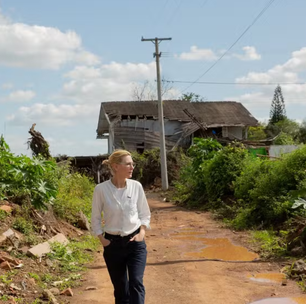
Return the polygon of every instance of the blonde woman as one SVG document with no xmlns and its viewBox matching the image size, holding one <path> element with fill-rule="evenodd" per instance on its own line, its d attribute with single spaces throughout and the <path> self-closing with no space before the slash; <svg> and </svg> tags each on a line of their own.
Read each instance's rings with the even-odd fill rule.
<svg viewBox="0 0 306 304">
<path fill-rule="evenodd" d="M 132 175 L 135 165 L 129 152 L 125 150 L 116 150 L 102 163 L 109 166 L 112 174 L 112 178 L 96 186 L 93 194 L 92 213 L 92 227 L 93 231 L 99 238 L 104 248 L 103 256 L 114 288 L 115 304 L 143 304 L 145 300 L 145 289 L 143 283 L 143 279 L 146 262 L 147 252 L 144 238 L 146 229 L 149 228 L 151 214 L 145 194 L 142 186 L 139 182 L 130 179 Z M 102 230 L 101 223 L 101 214 L 103 212 L 105 225 Z"/>
</svg>

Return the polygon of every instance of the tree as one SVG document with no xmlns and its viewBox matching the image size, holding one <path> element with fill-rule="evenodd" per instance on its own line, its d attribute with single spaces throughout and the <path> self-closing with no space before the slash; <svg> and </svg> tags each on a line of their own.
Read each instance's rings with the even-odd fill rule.
<svg viewBox="0 0 306 304">
<path fill-rule="evenodd" d="M 306 143 L 306 119 L 304 120 L 303 121 L 300 126 L 298 137 L 300 143 Z"/>
<path fill-rule="evenodd" d="M 145 82 L 141 83 L 134 83 L 132 87 L 132 91 L 131 95 L 133 100 L 136 101 L 157 100 L 157 86 L 156 82 L 151 82 L 147 80 Z M 167 97 L 167 95 L 171 95 L 173 88 L 169 82 L 166 82 L 162 79 L 161 92 L 162 97 Z"/>
<path fill-rule="evenodd" d="M 301 127 L 299 123 L 293 120 L 287 118 L 283 118 L 285 119 L 279 121 L 274 124 L 269 123 L 265 130 L 268 136 L 273 137 L 279 134 L 284 134 L 288 135 L 293 140 L 297 143 L 301 142 L 300 136 L 301 132 Z M 281 136 L 284 137 L 283 135 Z"/>
<path fill-rule="evenodd" d="M 198 94 L 196 94 L 192 92 L 188 92 L 183 94 L 182 95 L 180 98 L 181 100 L 185 100 L 191 102 L 200 102 L 205 101 L 205 98 L 201 96 Z"/>
<path fill-rule="evenodd" d="M 274 124 L 280 121 L 285 119 L 286 117 L 285 105 L 284 100 L 282 93 L 281 87 L 278 85 L 275 90 L 274 92 L 274 96 L 272 101 L 270 113 L 270 119 L 269 123 L 272 124 Z"/>
<path fill-rule="evenodd" d="M 253 127 L 249 127 L 248 132 L 248 140 L 262 140 L 267 138 L 267 136 L 265 132 L 265 126 L 261 125 L 259 126 Z"/>
</svg>

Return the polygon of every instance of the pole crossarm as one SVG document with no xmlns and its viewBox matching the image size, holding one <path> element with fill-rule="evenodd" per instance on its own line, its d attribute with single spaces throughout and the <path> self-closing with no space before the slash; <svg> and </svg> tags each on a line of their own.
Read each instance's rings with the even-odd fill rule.
<svg viewBox="0 0 306 304">
<path fill-rule="evenodd" d="M 157 41 L 172 40 L 172 38 L 156 38 L 158 37 L 154 38 L 143 38 L 142 36 L 141 41 L 145 42 L 143 41 L 150 41 L 154 43 L 157 39 Z"/>
</svg>

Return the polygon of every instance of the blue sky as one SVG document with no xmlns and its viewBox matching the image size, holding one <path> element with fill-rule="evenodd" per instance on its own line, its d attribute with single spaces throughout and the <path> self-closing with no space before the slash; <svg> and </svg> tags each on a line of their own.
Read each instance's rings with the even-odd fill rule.
<svg viewBox="0 0 306 304">
<path fill-rule="evenodd" d="M 153 56 L 154 46 L 151 42 L 141 42 L 141 38 L 172 37 L 172 41 L 165 41 L 160 44 L 162 72 L 163 79 L 182 81 L 196 81 L 236 40 L 270 1 L 266 0 L 191 0 L 158 0 L 154 1 L 134 0 L 85 0 L 48 1 L 0 0 L 0 130 L 15 153 L 29 154 L 26 144 L 29 129 L 33 123 L 49 142 L 52 154 L 83 155 L 94 155 L 107 152 L 106 140 L 96 140 L 96 132 L 100 103 L 106 101 L 134 100 L 134 91 L 148 81 L 146 96 L 154 95 L 156 74 Z M 199 81 L 208 82 L 229 82 L 233 85 L 222 85 L 194 84 L 187 89 L 188 83 L 172 83 L 168 88 L 166 98 L 178 98 L 182 93 L 195 92 L 209 101 L 235 100 L 243 103 L 256 118 L 261 120 L 268 119 L 275 85 L 248 85 L 248 83 L 288 83 L 282 87 L 288 117 L 300 121 L 306 118 L 306 43 L 305 39 L 306 17 L 306 0 L 275 0 L 267 10 L 223 58 Z"/>
</svg>

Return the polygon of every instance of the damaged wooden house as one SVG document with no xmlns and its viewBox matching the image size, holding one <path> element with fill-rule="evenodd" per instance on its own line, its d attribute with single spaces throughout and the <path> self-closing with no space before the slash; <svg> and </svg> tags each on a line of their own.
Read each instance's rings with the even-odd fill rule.
<svg viewBox="0 0 306 304">
<path fill-rule="evenodd" d="M 240 103 L 231 101 L 213 102 L 191 102 L 184 100 L 165 100 L 163 103 L 166 146 L 167 150 L 172 149 L 177 146 L 188 147 L 192 144 L 193 137 L 206 137 L 235 139 L 242 140 L 246 138 L 248 127 L 253 126 L 257 126 L 258 122 L 244 106 Z M 111 153 L 114 149 L 123 148 L 133 151 L 143 152 L 145 150 L 155 148 L 160 146 L 159 132 L 158 109 L 157 101 L 128 101 L 124 102 L 102 102 L 101 105 L 97 131 L 97 138 L 100 139 L 104 138 L 108 139 L 108 153 Z"/>
</svg>

